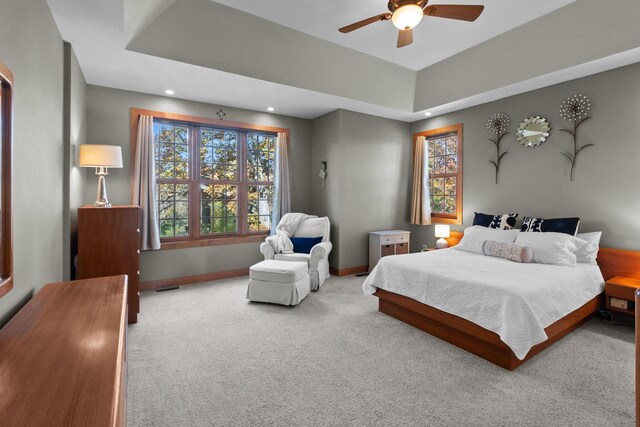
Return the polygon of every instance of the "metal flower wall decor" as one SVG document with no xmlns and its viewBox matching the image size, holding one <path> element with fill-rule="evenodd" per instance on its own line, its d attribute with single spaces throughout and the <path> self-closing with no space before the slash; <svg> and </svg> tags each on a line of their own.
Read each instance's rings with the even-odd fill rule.
<svg viewBox="0 0 640 427">
<path fill-rule="evenodd" d="M 510 132 L 507 131 L 510 123 L 510 118 L 507 114 L 501 113 L 495 113 L 488 119 L 487 126 L 488 131 L 496 136 L 492 138 L 487 139 L 494 144 L 496 149 L 496 160 L 490 160 L 489 162 L 495 166 L 495 183 L 498 184 L 498 178 L 501 161 L 508 151 L 501 152 L 500 144 L 503 137 Z"/>
<path fill-rule="evenodd" d="M 580 94 L 567 98 L 562 104 L 560 108 L 560 117 L 573 123 L 573 129 L 561 129 L 559 130 L 570 134 L 573 139 L 573 152 L 561 152 L 570 162 L 571 165 L 570 176 L 572 182 L 575 178 L 575 168 L 578 155 L 584 149 L 595 145 L 591 143 L 582 146 L 578 146 L 577 135 L 578 127 L 585 121 L 591 118 L 588 114 L 591 106 L 590 101 L 586 96 Z"/>
</svg>

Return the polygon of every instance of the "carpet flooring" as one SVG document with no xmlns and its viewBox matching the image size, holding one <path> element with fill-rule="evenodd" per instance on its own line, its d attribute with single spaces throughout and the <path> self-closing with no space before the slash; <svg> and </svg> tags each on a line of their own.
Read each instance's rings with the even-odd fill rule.
<svg viewBox="0 0 640 427">
<path fill-rule="evenodd" d="M 330 278 L 319 292 L 310 294 L 300 305 L 294 308 L 248 302 L 245 298 L 247 278 L 222 280 L 159 293 L 142 293 L 139 322 L 128 329 L 128 424 L 132 426 L 548 426 L 633 426 L 634 348 L 632 327 L 608 325 L 594 319 L 515 370 L 509 372 L 377 311 L 377 298 L 363 295 L 361 288 L 364 278 Z"/>
</svg>

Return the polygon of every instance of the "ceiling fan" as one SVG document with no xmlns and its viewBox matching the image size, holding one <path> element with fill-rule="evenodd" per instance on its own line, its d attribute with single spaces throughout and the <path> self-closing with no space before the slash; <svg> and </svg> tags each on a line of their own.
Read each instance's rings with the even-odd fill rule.
<svg viewBox="0 0 640 427">
<path fill-rule="evenodd" d="M 413 43 L 413 28 L 421 22 L 423 16 L 428 16 L 460 20 L 472 22 L 476 20 L 482 12 L 485 6 L 480 5 L 431 5 L 427 6 L 428 0 L 390 0 L 387 8 L 391 11 L 357 22 L 339 29 L 343 33 L 348 33 L 365 26 L 380 21 L 385 21 L 390 20 L 399 30 L 397 45 L 398 48 L 406 46 Z"/>
</svg>

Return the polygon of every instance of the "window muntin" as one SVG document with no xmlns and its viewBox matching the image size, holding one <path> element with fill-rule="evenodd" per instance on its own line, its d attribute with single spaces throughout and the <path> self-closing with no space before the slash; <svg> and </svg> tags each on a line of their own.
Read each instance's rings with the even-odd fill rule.
<svg viewBox="0 0 640 427">
<path fill-rule="evenodd" d="M 188 236 L 189 224 L 189 184 L 180 184 L 163 182 L 156 184 L 157 190 L 160 235 L 163 237 L 169 237 Z"/>
<path fill-rule="evenodd" d="M 224 180 L 235 181 L 238 177 L 238 133 L 234 131 L 217 130 L 210 128 L 200 128 L 200 178 L 204 180 Z"/>
<path fill-rule="evenodd" d="M 154 124 L 155 145 L 156 159 L 156 176 L 160 179 L 180 179 L 184 180 L 188 179 L 189 167 L 189 146 L 190 130 L 188 126 L 178 125 L 164 122 Z"/>
<path fill-rule="evenodd" d="M 270 230 L 273 201 L 273 178 L 275 166 L 275 148 L 277 135 L 271 133 L 250 131 L 239 129 L 218 129 L 208 125 L 188 124 L 156 119 L 154 126 L 156 149 L 156 175 L 161 239 L 178 240 L 265 233 Z"/>
</svg>

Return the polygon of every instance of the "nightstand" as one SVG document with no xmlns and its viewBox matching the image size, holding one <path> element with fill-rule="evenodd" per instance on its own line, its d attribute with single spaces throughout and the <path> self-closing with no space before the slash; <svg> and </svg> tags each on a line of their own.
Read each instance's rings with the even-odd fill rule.
<svg viewBox="0 0 640 427">
<path fill-rule="evenodd" d="M 384 231 L 369 232 L 369 272 L 371 272 L 381 258 L 385 256 L 405 254 L 409 254 L 410 235 L 410 231 L 396 230 L 390 230 Z"/>
<path fill-rule="evenodd" d="M 626 314 L 631 316 L 635 316 L 635 291 L 640 288 L 640 280 L 633 279 L 619 276 L 616 276 L 605 283 L 605 305 L 607 309 L 619 313 Z"/>
</svg>

